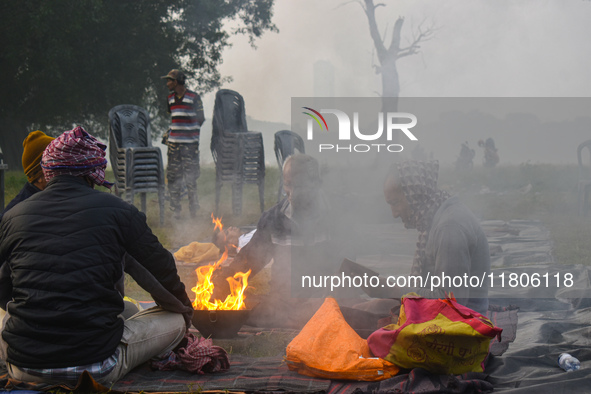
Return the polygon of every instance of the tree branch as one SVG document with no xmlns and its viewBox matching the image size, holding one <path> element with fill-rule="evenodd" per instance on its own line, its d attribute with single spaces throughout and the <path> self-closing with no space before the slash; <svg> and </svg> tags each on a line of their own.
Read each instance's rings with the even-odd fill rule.
<svg viewBox="0 0 591 394">
<path fill-rule="evenodd" d="M 370 34 L 374 42 L 375 47 L 377 52 L 378 58 L 381 62 L 387 56 L 387 51 L 382 39 L 380 35 L 377 27 L 377 23 L 375 17 L 375 9 L 379 6 L 384 4 L 380 3 L 378 5 L 374 5 L 373 0 L 364 0 L 365 4 L 365 12 L 368 19 L 369 26 L 370 30 Z"/>
<path fill-rule="evenodd" d="M 397 55 L 397 54 L 400 50 L 401 32 L 402 26 L 404 22 L 404 18 L 399 16 L 397 20 L 396 20 L 392 34 L 391 42 L 388 51 L 390 54 Z"/>
<path fill-rule="evenodd" d="M 365 12 L 365 8 L 361 0 L 350 0 L 345 2 L 341 4 L 340 4 L 334 8 L 335 10 L 352 3 L 356 3 L 360 4 L 360 5 L 364 10 Z"/>
<path fill-rule="evenodd" d="M 402 48 L 398 48 L 398 51 L 396 55 L 398 59 L 399 58 L 416 54 L 419 52 L 421 42 L 425 42 L 431 39 L 435 30 L 434 28 L 430 28 L 423 31 L 421 27 L 423 23 L 421 23 L 418 28 L 418 35 L 415 35 L 413 40 L 409 46 Z"/>
<path fill-rule="evenodd" d="M 419 53 L 418 48 L 419 50 L 420 46 L 417 46 L 413 48 L 405 51 L 402 51 L 398 52 L 397 56 L 396 56 L 398 59 L 404 57 L 412 55 Z"/>
</svg>

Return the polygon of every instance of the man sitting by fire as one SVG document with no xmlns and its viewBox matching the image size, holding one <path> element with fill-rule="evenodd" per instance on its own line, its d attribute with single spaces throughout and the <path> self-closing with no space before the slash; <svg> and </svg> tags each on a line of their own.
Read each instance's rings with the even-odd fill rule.
<svg viewBox="0 0 591 394">
<path fill-rule="evenodd" d="M 235 256 L 241 248 L 242 249 L 251 239 L 256 231 L 256 229 L 249 232 L 243 232 L 240 228 L 232 226 L 224 228 L 221 230 L 218 229 L 217 221 L 221 221 L 220 219 L 214 218 L 214 222 L 216 225 L 212 238 L 212 242 L 219 250 L 222 254 L 226 249 L 229 256 Z"/>
<path fill-rule="evenodd" d="M 96 381 L 108 387 L 135 367 L 153 357 L 165 354 L 180 342 L 191 323 L 192 306 L 178 275 L 172 255 L 163 247 L 147 225 L 145 215 L 116 196 L 94 190 L 95 185 L 112 187 L 104 178 L 106 147 L 79 126 L 51 142 L 43 154 L 41 165 L 48 184 L 45 190 L 20 203 L 5 214 L 0 223 L 0 262 L 10 265 L 13 292 L 5 312 L 0 310 L 2 329 L 0 358 L 5 361 L 10 378 L 27 382 L 60 383 L 76 384 L 83 371 L 88 371 Z M 121 315 L 125 305 L 114 284 L 123 274 L 122 258 L 126 252 L 136 260 L 158 284 L 158 288 L 176 301 L 171 305 L 146 309 L 124 321 Z M 164 295 L 152 293 L 156 300 Z"/>
<path fill-rule="evenodd" d="M 224 278 L 231 276 L 237 272 L 246 272 L 251 268 L 253 277 L 273 260 L 271 268 L 270 291 L 252 311 L 247 325 L 270 327 L 288 326 L 300 327 L 307 322 L 321 304 L 324 289 L 299 288 L 297 277 L 301 279 L 301 274 L 310 275 L 336 272 L 342 260 L 343 248 L 335 246 L 334 234 L 336 229 L 334 212 L 321 189 L 320 169 L 317 160 L 305 154 L 297 154 L 287 158 L 283 167 L 283 178 L 286 197 L 269 210 L 263 213 L 257 225 L 257 229 L 249 243 L 242 248 L 228 267 L 215 271 L 213 279 L 215 286 L 214 297 L 222 300 L 228 292 L 228 286 Z M 305 297 L 320 297 L 315 299 Z"/>
<path fill-rule="evenodd" d="M 481 278 L 490 271 L 490 258 L 487 238 L 476 217 L 457 197 L 451 196 L 446 192 L 437 188 L 438 171 L 439 166 L 437 161 L 426 162 L 406 161 L 393 168 L 387 177 L 384 186 L 384 196 L 391 209 L 394 218 L 400 217 L 406 229 L 417 229 L 420 233 L 410 275 L 419 275 L 425 278 L 429 275 L 454 277 L 475 276 Z M 405 291 L 414 291 L 426 298 L 443 298 L 451 291 L 460 303 L 482 314 L 486 314 L 488 307 L 488 287 L 486 283 L 482 286 L 470 286 L 464 283 L 460 286 L 440 286 L 432 290 L 428 287 L 401 290 L 392 288 L 392 297 L 401 297 Z"/>
</svg>

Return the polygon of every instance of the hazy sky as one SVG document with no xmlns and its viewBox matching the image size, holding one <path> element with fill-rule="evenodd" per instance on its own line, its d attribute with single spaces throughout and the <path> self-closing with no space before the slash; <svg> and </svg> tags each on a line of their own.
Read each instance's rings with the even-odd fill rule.
<svg viewBox="0 0 591 394">
<path fill-rule="evenodd" d="M 422 21 L 424 27 L 435 26 L 436 30 L 431 40 L 424 43 L 420 54 L 404 58 L 398 61 L 402 97 L 574 97 L 589 96 L 590 86 L 591 53 L 589 49 L 591 0 L 413 0 L 385 1 L 386 6 L 376 9 L 380 31 L 389 38 L 397 16 L 404 16 L 403 41 L 409 42 Z M 320 60 L 330 61 L 335 69 L 335 96 L 374 97 L 380 93 L 380 77 L 373 68 L 377 61 L 369 33 L 367 20 L 359 3 L 342 0 L 276 0 L 274 18 L 280 33 L 265 33 L 254 50 L 243 36 L 232 38 L 233 46 L 224 53 L 224 63 L 221 67 L 222 74 L 232 76 L 234 81 L 224 87 L 236 90 L 244 96 L 248 115 L 261 120 L 290 122 L 290 97 L 295 96 L 313 96 L 313 64 Z M 213 106 L 213 93 L 205 96 L 206 105 Z"/>
</svg>

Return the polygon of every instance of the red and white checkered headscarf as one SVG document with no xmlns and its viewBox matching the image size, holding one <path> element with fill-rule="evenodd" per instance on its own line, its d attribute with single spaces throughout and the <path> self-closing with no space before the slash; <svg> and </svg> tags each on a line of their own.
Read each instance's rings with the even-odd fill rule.
<svg viewBox="0 0 591 394">
<path fill-rule="evenodd" d="M 51 142 L 44 151 L 41 162 L 45 179 L 49 181 L 55 176 L 67 174 L 82 177 L 89 176 L 95 184 L 106 187 L 110 189 L 113 184 L 105 180 L 105 170 L 107 163 L 105 149 L 107 147 L 85 131 L 82 127 L 78 126 L 72 130 L 64 132 L 63 134 Z"/>
</svg>

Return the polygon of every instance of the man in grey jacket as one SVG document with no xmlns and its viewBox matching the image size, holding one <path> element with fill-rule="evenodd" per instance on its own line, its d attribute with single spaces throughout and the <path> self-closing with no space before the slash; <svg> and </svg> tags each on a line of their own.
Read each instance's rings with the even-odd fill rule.
<svg viewBox="0 0 591 394">
<path fill-rule="evenodd" d="M 427 283 L 411 290 L 426 298 L 442 298 L 451 292 L 460 303 L 482 314 L 486 314 L 488 307 L 488 285 L 485 278 L 490 271 L 490 259 L 488 242 L 479 222 L 470 210 L 456 198 L 437 188 L 438 171 L 439 166 L 437 161 L 427 162 L 407 161 L 400 164 L 389 173 L 384 185 L 384 196 L 391 209 L 394 218 L 401 218 L 406 228 L 417 229 L 420 233 L 414 258 L 411 275 L 421 275 Z"/>
</svg>

